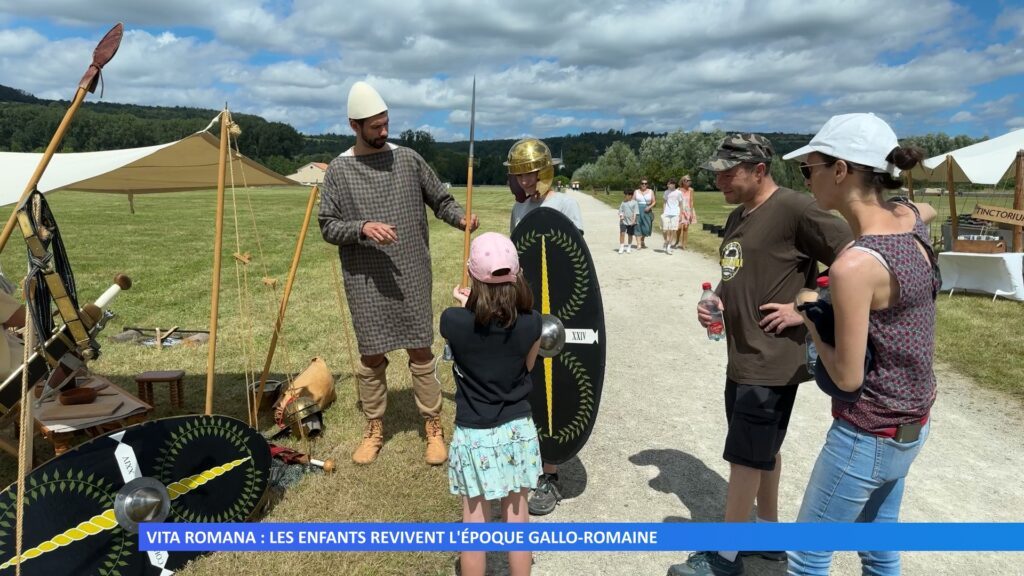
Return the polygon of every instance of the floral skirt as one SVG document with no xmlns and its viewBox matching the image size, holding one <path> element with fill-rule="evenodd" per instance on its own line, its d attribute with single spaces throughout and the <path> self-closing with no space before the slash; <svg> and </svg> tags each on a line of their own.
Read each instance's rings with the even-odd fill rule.
<svg viewBox="0 0 1024 576">
<path fill-rule="evenodd" d="M 449 450 L 448 474 L 451 493 L 473 498 L 482 496 L 488 500 L 497 500 L 524 488 L 535 488 L 542 470 L 542 464 L 536 428 L 531 418 L 523 417 L 493 428 L 478 429 L 456 426 Z"/>
</svg>

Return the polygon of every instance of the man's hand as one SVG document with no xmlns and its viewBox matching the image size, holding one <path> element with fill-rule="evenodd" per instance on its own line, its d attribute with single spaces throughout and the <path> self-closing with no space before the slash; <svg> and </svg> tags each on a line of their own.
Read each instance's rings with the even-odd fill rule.
<svg viewBox="0 0 1024 576">
<path fill-rule="evenodd" d="M 379 244 L 384 245 L 392 244 L 397 241 L 397 234 L 394 225 L 377 222 L 366 222 L 362 227 L 361 232 L 363 236 Z"/>
<path fill-rule="evenodd" d="M 712 317 L 711 312 L 700 303 L 698 303 L 697 312 L 698 321 L 702 327 L 707 328 L 712 321 Z M 721 300 L 717 295 L 713 295 L 712 298 L 717 304 L 719 310 L 724 312 L 724 305 Z"/>
<path fill-rule="evenodd" d="M 457 284 L 453 290 L 453 296 L 464 308 L 466 304 L 471 291 L 469 287 L 463 288 L 458 285 Z"/>
<path fill-rule="evenodd" d="M 773 332 L 778 335 L 787 328 L 799 325 L 803 323 L 803 318 L 801 314 L 797 312 L 793 303 L 786 304 L 770 303 L 761 306 L 759 309 L 763 312 L 769 312 L 758 324 L 767 332 Z"/>
<path fill-rule="evenodd" d="M 479 223 L 478 218 L 476 214 L 470 214 L 471 224 L 470 232 L 474 231 L 479 228 Z M 465 230 L 466 228 L 466 219 L 464 216 L 460 221 L 459 225 L 460 229 Z"/>
</svg>

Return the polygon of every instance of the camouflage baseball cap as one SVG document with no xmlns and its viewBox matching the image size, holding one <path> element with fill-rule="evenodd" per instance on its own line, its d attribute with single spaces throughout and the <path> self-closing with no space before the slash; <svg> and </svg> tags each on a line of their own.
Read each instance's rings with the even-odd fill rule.
<svg viewBox="0 0 1024 576">
<path fill-rule="evenodd" d="M 766 138 L 756 134 L 748 133 L 738 134 L 726 136 L 720 143 L 714 156 L 701 166 L 704 169 L 716 172 L 728 170 L 737 165 L 744 162 L 770 162 L 775 154 L 771 142 Z"/>
</svg>

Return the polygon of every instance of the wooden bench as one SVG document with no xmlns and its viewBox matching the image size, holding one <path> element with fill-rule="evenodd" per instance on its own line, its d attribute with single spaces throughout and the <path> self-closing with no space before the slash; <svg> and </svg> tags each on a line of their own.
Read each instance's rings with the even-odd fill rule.
<svg viewBox="0 0 1024 576">
<path fill-rule="evenodd" d="M 134 378 L 138 386 L 139 398 L 147 404 L 154 405 L 152 383 L 168 382 L 169 386 L 169 397 L 172 408 L 179 409 L 183 407 L 183 380 L 185 373 L 183 370 L 169 370 L 165 371 L 149 371 L 142 373 Z"/>
</svg>

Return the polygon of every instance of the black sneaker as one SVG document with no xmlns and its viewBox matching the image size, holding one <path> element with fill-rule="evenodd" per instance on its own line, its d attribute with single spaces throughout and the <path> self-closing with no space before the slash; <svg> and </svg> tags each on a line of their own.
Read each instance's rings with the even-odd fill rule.
<svg viewBox="0 0 1024 576">
<path fill-rule="evenodd" d="M 738 557 L 732 563 L 715 551 L 704 551 L 691 554 L 685 563 L 673 565 L 668 570 L 668 576 L 742 576 L 744 572 L 743 560 Z"/>
<path fill-rule="evenodd" d="M 738 556 L 745 557 L 755 557 L 770 561 L 779 562 L 787 561 L 787 553 L 784 551 L 741 551 Z"/>
<path fill-rule="evenodd" d="M 528 500 L 528 508 L 529 514 L 537 516 L 550 514 L 555 508 L 562 497 L 556 481 L 552 480 L 549 475 L 546 474 L 541 476 L 537 487 L 530 496 Z"/>
</svg>

